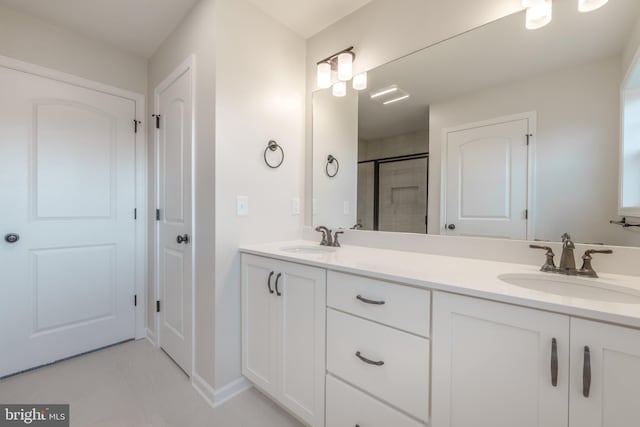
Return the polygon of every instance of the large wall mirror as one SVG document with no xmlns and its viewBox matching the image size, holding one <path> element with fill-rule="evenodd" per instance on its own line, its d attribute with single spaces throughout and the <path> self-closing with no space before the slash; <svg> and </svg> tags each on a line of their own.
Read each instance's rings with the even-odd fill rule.
<svg viewBox="0 0 640 427">
<path fill-rule="evenodd" d="M 333 97 L 330 89 L 313 92 L 313 221 L 315 225 L 385 231 L 532 240 L 558 240 L 563 232 L 570 232 L 576 242 L 628 246 L 640 246 L 640 228 L 610 224 L 626 215 L 628 223 L 638 223 L 640 198 L 640 64 L 635 64 L 640 38 L 640 0 L 611 0 L 603 7 L 590 13 L 578 13 L 576 1 L 554 1 L 553 22 L 536 31 L 526 30 L 524 10 L 429 47 L 368 72 L 368 89 L 359 92 L 349 88 L 346 97 Z"/>
</svg>

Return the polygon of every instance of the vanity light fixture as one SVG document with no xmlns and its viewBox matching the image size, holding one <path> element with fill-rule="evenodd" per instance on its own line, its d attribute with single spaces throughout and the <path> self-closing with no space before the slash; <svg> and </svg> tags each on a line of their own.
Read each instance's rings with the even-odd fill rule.
<svg viewBox="0 0 640 427">
<path fill-rule="evenodd" d="M 522 0 L 522 6 L 526 8 L 526 28 L 530 30 L 540 29 L 550 23 L 552 19 L 552 0 Z"/>
<path fill-rule="evenodd" d="M 325 89 L 331 87 L 332 81 L 332 75 L 331 64 L 326 62 L 317 64 L 317 86 L 322 89 Z"/>
<path fill-rule="evenodd" d="M 342 81 L 340 81 L 333 84 L 332 93 L 335 97 L 342 97 L 346 96 L 347 88 L 346 82 Z"/>
<path fill-rule="evenodd" d="M 367 88 L 367 74 L 368 73 L 364 72 L 354 76 L 353 79 L 352 85 L 354 89 L 359 91 L 364 90 Z"/>
<path fill-rule="evenodd" d="M 347 91 L 346 82 L 353 78 L 353 88 L 357 90 L 364 90 L 367 86 L 367 73 L 360 73 L 354 77 L 353 72 L 353 64 L 356 56 L 353 51 L 354 47 L 350 47 L 317 62 L 317 87 L 323 89 L 329 88 L 333 85 L 333 94 L 340 97 L 345 96 Z M 336 73 L 338 82 L 334 83 L 333 74 Z"/>
<path fill-rule="evenodd" d="M 578 10 L 581 12 L 590 12 L 600 8 L 601 7 L 608 3 L 608 0 L 578 0 Z"/>
</svg>

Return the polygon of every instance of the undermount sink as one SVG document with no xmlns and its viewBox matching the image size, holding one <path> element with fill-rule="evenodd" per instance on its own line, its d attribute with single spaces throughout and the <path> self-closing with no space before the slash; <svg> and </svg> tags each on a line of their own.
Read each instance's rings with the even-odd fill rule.
<svg viewBox="0 0 640 427">
<path fill-rule="evenodd" d="M 337 248 L 317 245 L 299 245 L 297 246 L 291 246 L 280 248 L 282 251 L 291 253 L 304 254 L 321 254 L 335 252 Z"/>
<path fill-rule="evenodd" d="M 565 276 L 546 273 L 538 274 L 508 274 L 497 276 L 502 281 L 512 285 L 537 291 L 549 293 L 562 296 L 609 302 L 633 304 L 640 304 L 640 291 L 605 282 L 597 279 L 583 278 L 571 276 Z"/>
</svg>

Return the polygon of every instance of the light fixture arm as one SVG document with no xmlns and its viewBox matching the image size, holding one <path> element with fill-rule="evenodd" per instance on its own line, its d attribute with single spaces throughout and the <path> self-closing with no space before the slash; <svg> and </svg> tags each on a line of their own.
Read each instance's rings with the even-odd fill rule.
<svg viewBox="0 0 640 427">
<path fill-rule="evenodd" d="M 317 65 L 324 63 L 328 63 L 332 65 L 332 67 L 334 66 L 337 58 L 340 54 L 347 53 L 351 54 L 354 60 L 355 60 L 356 56 L 353 45 L 349 47 L 325 58 L 324 59 L 317 62 Z"/>
</svg>

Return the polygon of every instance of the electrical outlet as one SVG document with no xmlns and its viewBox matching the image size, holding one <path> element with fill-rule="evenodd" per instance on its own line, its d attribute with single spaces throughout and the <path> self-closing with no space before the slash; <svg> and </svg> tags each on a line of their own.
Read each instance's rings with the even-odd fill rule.
<svg viewBox="0 0 640 427">
<path fill-rule="evenodd" d="M 248 216 L 249 214 L 249 200 L 248 196 L 237 196 L 237 215 L 240 216 Z"/>
<path fill-rule="evenodd" d="M 350 202 L 348 201 L 344 201 L 343 209 L 344 215 L 349 215 L 350 211 Z"/>
</svg>

